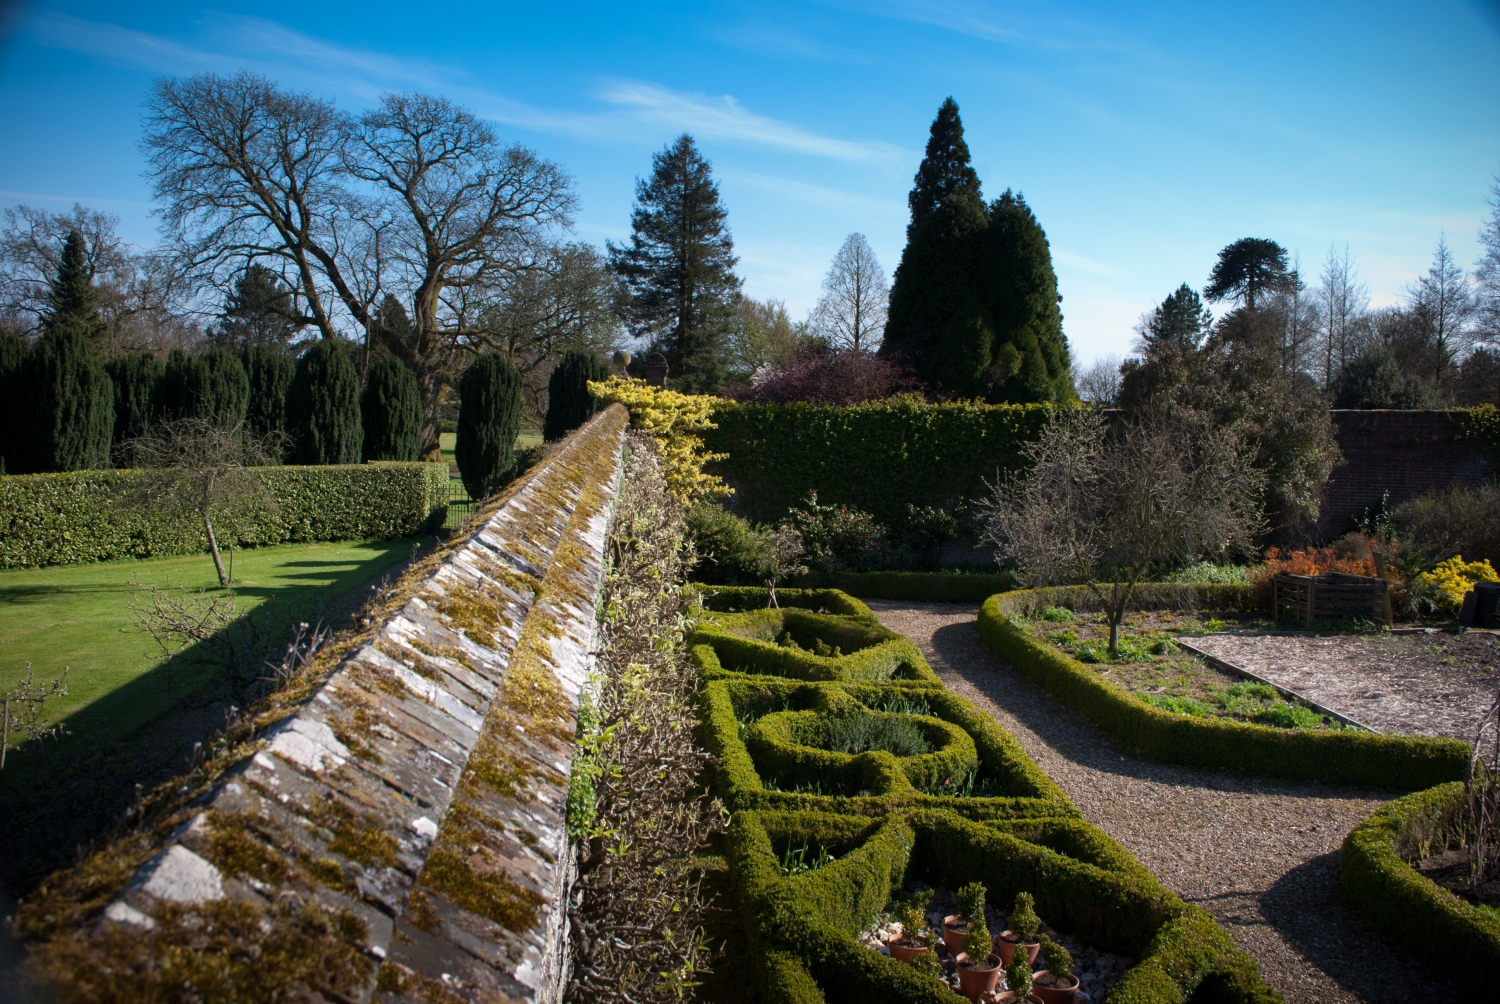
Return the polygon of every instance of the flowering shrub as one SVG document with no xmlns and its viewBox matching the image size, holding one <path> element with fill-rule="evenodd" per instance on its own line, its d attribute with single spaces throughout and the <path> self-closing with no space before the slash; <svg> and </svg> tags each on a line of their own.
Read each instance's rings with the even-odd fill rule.
<svg viewBox="0 0 1500 1004">
<path fill-rule="evenodd" d="M 869 571 L 887 563 L 889 553 L 887 528 L 875 520 L 872 514 L 853 507 L 840 504 L 824 506 L 818 504 L 816 491 L 810 491 L 804 504 L 789 511 L 786 521 L 800 534 L 804 548 L 804 557 L 813 568 L 830 571 Z"/>
<path fill-rule="evenodd" d="M 1430 572 L 1423 573 L 1414 577 L 1411 587 L 1413 599 L 1423 601 L 1436 610 L 1451 614 L 1457 614 L 1461 608 L 1464 596 L 1478 582 L 1494 582 L 1500 579 L 1488 559 L 1465 563 L 1461 555 L 1441 562 Z"/>
<path fill-rule="evenodd" d="M 717 476 L 704 473 L 705 463 L 725 459 L 727 454 L 706 453 L 700 433 L 717 427 L 710 419 L 715 407 L 723 403 L 722 399 L 707 395 L 687 395 L 650 385 L 641 379 L 612 376 L 603 381 L 589 381 L 589 393 L 607 402 L 619 402 L 629 409 L 632 428 L 648 433 L 656 440 L 663 474 L 668 490 L 686 506 L 703 499 L 731 494 L 731 489 Z"/>
</svg>

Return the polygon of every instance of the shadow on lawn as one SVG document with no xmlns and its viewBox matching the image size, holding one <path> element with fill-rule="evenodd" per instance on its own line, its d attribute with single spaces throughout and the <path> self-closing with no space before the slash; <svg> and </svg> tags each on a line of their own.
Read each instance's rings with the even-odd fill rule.
<svg viewBox="0 0 1500 1004">
<path fill-rule="evenodd" d="M 68 736 L 12 749 L 0 779 L 0 844 L 8 852 L 0 858 L 0 889 L 21 897 L 49 873 L 73 864 L 98 840 L 143 824 L 138 807 L 142 796 L 164 783 L 196 769 L 205 748 L 232 723 L 237 712 L 279 685 L 269 663 L 280 662 L 299 622 L 341 627 L 385 581 L 397 577 L 410 558 L 384 567 L 379 574 L 322 587 L 236 588 L 238 596 L 266 596 L 270 599 L 238 617 L 211 638 L 191 646 L 61 720 Z M 344 562 L 304 562 L 307 566 L 351 568 Z"/>
</svg>

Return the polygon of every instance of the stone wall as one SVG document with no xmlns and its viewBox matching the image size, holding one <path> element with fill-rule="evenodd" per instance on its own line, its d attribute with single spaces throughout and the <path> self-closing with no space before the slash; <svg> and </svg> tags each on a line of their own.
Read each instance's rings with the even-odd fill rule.
<svg viewBox="0 0 1500 1004">
<path fill-rule="evenodd" d="M 41 889 L 22 910 L 21 927 L 33 938 L 31 964 L 61 999 L 302 999 L 352 1001 L 556 1001 L 566 977 L 566 902 L 573 860 L 564 823 L 577 706 L 588 677 L 609 514 L 619 482 L 626 413 L 617 404 L 587 424 L 487 510 L 487 518 L 408 575 L 383 613 L 306 691 L 306 698 L 238 744 L 214 781 L 150 830 L 122 840 Z"/>
<path fill-rule="evenodd" d="M 1330 412 L 1345 463 L 1335 469 L 1325 486 L 1317 536 L 1330 541 L 1351 530 L 1353 522 L 1368 510 L 1378 512 L 1384 495 L 1390 508 L 1420 495 L 1449 488 L 1454 483 L 1473 485 L 1484 480 L 1488 467 L 1485 457 L 1460 436 L 1459 411 L 1427 411 L 1337 410 Z"/>
</svg>

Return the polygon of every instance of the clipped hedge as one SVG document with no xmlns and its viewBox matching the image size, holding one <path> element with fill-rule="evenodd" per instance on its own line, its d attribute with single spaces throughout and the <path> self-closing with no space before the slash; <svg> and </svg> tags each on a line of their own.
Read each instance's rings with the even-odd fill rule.
<svg viewBox="0 0 1500 1004">
<path fill-rule="evenodd" d="M 862 946 L 856 937 L 908 882 L 920 879 L 952 888 L 975 879 L 986 883 L 991 903 L 1007 903 L 1022 889 L 1036 896 L 1038 912 L 1052 924 L 1104 950 L 1140 958 L 1111 993 L 1111 1004 L 1179 1004 L 1187 1000 L 1272 1004 L 1279 1000 L 1208 913 L 1180 901 L 1105 833 L 1084 821 L 1063 792 L 986 713 L 941 685 L 917 651 L 911 654 L 909 679 L 858 680 L 847 666 L 870 648 L 820 661 L 826 679 L 773 674 L 783 664 L 753 646 L 773 649 L 788 616 L 846 620 L 852 633 L 877 624 L 863 603 L 823 591 L 778 590 L 783 610 L 765 610 L 766 590 L 741 588 L 704 594 L 709 607 L 730 612 L 704 619 L 688 647 L 705 678 L 701 724 L 702 741 L 717 759 L 716 791 L 733 814 L 726 845 L 730 877 L 760 999 L 777 1004 L 951 1004 L 955 995 L 931 977 Z M 986 788 L 984 797 L 924 793 L 914 784 L 905 759 L 880 750 L 842 759 L 805 745 L 820 719 L 853 714 L 901 714 L 932 722 L 943 736 L 965 736 L 934 751 L 971 750 Z M 810 771 L 847 771 L 844 788 L 861 788 L 853 794 L 814 794 L 772 789 L 765 781 L 790 766 Z M 809 872 L 785 874 L 780 855 L 813 845 L 827 850 L 835 859 Z M 726 647 L 726 637 L 746 644 Z"/>
<path fill-rule="evenodd" d="M 1344 840 L 1341 857 L 1341 888 L 1346 901 L 1378 931 L 1407 950 L 1442 967 L 1444 971 L 1478 991 L 1490 992 L 1495 974 L 1500 972 L 1500 916 L 1474 906 L 1417 872 L 1408 862 L 1462 844 L 1463 784 L 1457 781 L 1408 795 L 1381 808 L 1353 829 Z"/>
<path fill-rule="evenodd" d="M 842 572 L 815 572 L 799 578 L 796 584 L 808 588 L 837 589 L 856 597 L 923 602 L 981 603 L 990 596 L 1013 589 L 1016 584 L 1016 576 L 1009 572 L 981 574 L 962 574 L 931 572 L 880 571 L 864 573 Z"/>
<path fill-rule="evenodd" d="M 208 547 L 201 525 L 193 521 L 171 520 L 156 514 L 125 514 L 118 500 L 145 472 L 120 469 L 0 477 L 0 569 L 200 553 Z M 445 463 L 371 463 L 363 465 L 265 468 L 260 472 L 275 507 L 250 524 L 215 527 L 221 544 L 242 547 L 298 542 L 396 538 L 432 531 L 445 522 L 449 475 Z"/>
<path fill-rule="evenodd" d="M 997 470 L 1016 467 L 1022 446 L 1037 437 L 1051 410 L 1044 405 L 988 405 L 969 402 L 925 403 L 913 397 L 848 406 L 803 403 L 761 404 L 726 402 L 716 405 L 712 418 L 717 427 L 704 434 L 707 450 L 728 455 L 708 467 L 736 488 L 736 504 L 755 520 L 776 520 L 815 489 L 821 504 L 842 503 L 862 508 L 890 527 L 908 516 L 907 505 L 940 506 L 984 493 L 984 479 L 994 480 Z"/>
<path fill-rule="evenodd" d="M 993 596 L 982 605 L 978 621 L 980 635 L 1002 658 L 1105 731 L 1155 759 L 1197 767 L 1303 780 L 1337 781 L 1419 789 L 1461 777 L 1466 768 L 1469 745 L 1453 739 L 1375 734 L 1353 729 L 1331 730 L 1284 729 L 1219 719 L 1196 718 L 1159 710 L 1010 621 L 1008 614 L 1050 605 L 1086 607 L 1093 596 L 1082 586 L 1018 591 Z M 1158 584 L 1140 589 L 1139 608 L 1190 607 L 1212 610 L 1233 609 L 1248 602 L 1247 586 Z"/>
</svg>

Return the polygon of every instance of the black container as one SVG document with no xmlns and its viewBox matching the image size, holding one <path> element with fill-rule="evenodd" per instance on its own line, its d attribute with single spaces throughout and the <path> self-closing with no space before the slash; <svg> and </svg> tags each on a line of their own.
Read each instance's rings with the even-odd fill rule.
<svg viewBox="0 0 1500 1004">
<path fill-rule="evenodd" d="M 1476 627 L 1489 628 L 1500 627 L 1500 582 L 1479 582 L 1465 597 L 1460 616 L 1460 625 L 1467 627 Z"/>
</svg>

